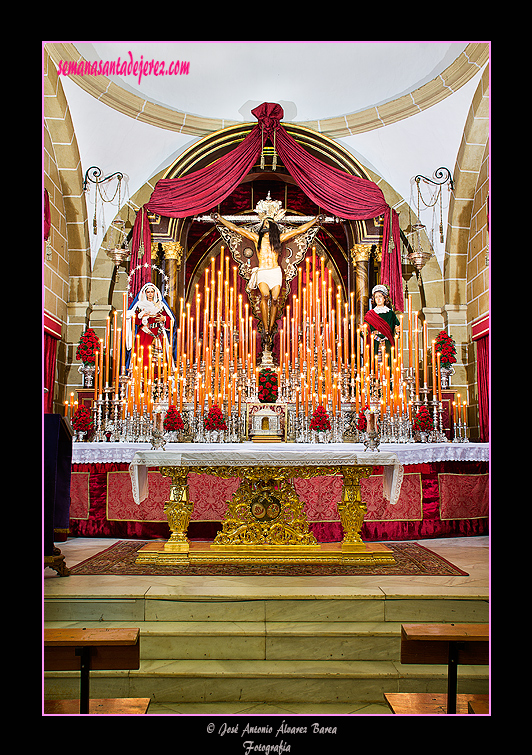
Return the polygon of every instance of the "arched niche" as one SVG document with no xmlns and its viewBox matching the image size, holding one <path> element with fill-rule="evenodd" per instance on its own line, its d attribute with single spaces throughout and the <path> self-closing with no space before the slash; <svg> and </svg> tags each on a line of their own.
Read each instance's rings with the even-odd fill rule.
<svg viewBox="0 0 532 755">
<path fill-rule="evenodd" d="M 168 219 L 153 214 L 150 218 L 153 242 L 158 242 L 157 260 L 171 279 L 167 298 L 176 314 L 181 302 L 190 302 L 212 256 L 218 256 L 223 242 L 213 224 L 201 222 L 194 218 Z M 369 287 L 379 280 L 382 225 L 377 218 L 360 221 L 339 220 L 323 226 L 315 240 L 317 255 L 325 257 L 335 285 L 341 287 L 344 300 L 355 298 L 361 266 L 365 271 L 363 278 Z M 310 200 L 298 186 L 278 156 L 276 170 L 273 169 L 273 147 L 266 146 L 265 167 L 261 168 L 259 159 L 232 194 L 214 209 L 225 215 L 252 213 L 258 201 L 269 193 L 273 199 L 280 199 L 288 214 L 314 215 L 324 211 Z M 308 128 L 293 124 L 283 124 L 289 134 L 313 156 L 342 171 L 378 183 L 388 201 L 396 207 L 402 203 L 396 193 L 381 179 L 372 175 L 353 155 L 332 139 Z M 255 124 L 243 124 L 226 128 L 204 137 L 181 154 L 168 169 L 157 177 L 166 179 L 181 178 L 214 163 L 242 142 Z M 361 318 L 368 302 L 367 290 L 357 302 L 357 309 Z M 174 243 L 179 249 L 178 259 L 165 258 Z"/>
</svg>

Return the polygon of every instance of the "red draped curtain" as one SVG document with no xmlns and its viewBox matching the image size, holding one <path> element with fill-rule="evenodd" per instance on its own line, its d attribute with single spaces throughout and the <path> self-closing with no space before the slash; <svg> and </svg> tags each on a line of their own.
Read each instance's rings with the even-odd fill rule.
<svg viewBox="0 0 532 755">
<path fill-rule="evenodd" d="M 484 442 L 489 442 L 489 334 L 476 340 L 477 346 L 477 376 L 479 403 L 479 412 L 480 440 Z"/>
<path fill-rule="evenodd" d="M 186 217 L 212 210 L 233 192 L 252 167 L 267 140 L 271 141 L 290 174 L 305 194 L 324 210 L 338 217 L 349 220 L 362 220 L 384 215 L 383 248 L 381 271 L 381 280 L 389 286 L 392 299 L 399 310 L 403 311 L 403 296 L 401 274 L 399 223 L 397 213 L 387 205 L 381 189 L 372 181 L 348 174 L 319 160 L 302 148 L 280 123 L 284 113 L 280 104 L 264 103 L 252 111 L 258 122 L 246 137 L 237 147 L 214 163 L 186 176 L 176 179 L 163 179 L 158 181 L 148 203 L 139 209 L 133 230 L 131 268 L 140 271 L 130 290 L 133 297 L 151 273 L 151 245 L 147 213 L 151 212 L 167 217 Z"/>
<path fill-rule="evenodd" d="M 44 331 L 43 353 L 43 383 L 44 387 L 47 391 L 44 396 L 44 413 L 53 413 L 53 398 L 55 378 L 55 367 L 57 347 L 57 339 Z"/>
</svg>

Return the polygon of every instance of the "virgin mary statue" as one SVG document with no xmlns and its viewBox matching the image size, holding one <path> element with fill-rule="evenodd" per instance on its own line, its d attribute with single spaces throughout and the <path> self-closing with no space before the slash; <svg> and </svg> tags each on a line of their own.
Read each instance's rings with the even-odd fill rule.
<svg viewBox="0 0 532 755">
<path fill-rule="evenodd" d="M 143 348 L 143 366 L 148 364 L 150 345 L 152 358 L 156 360 L 164 354 L 167 361 L 170 365 L 176 354 L 176 336 L 175 317 L 156 285 L 147 282 L 141 289 L 131 304 L 126 315 L 126 362 L 128 366 L 131 358 L 131 351 L 133 347 Z"/>
</svg>

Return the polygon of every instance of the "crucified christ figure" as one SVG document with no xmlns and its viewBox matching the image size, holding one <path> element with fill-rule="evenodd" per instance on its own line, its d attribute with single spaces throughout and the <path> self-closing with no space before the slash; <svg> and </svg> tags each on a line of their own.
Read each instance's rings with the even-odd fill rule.
<svg viewBox="0 0 532 755">
<path fill-rule="evenodd" d="M 281 232 L 274 218 L 270 216 L 264 216 L 258 232 L 245 228 L 237 226 L 216 213 L 212 218 L 255 244 L 259 264 L 258 268 L 254 268 L 249 284 L 249 289 L 258 288 L 261 294 L 260 308 L 262 323 L 266 340 L 270 345 L 278 312 L 278 300 L 281 290 L 283 279 L 283 274 L 279 261 L 279 257 L 282 253 L 283 245 L 289 240 L 305 232 L 320 221 L 322 216 L 317 216 L 310 221 L 300 226 Z"/>
</svg>

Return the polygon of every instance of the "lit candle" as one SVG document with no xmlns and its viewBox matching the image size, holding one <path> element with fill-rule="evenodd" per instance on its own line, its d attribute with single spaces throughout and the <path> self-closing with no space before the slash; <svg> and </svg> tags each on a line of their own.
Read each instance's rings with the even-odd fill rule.
<svg viewBox="0 0 532 755">
<path fill-rule="evenodd" d="M 125 365 L 126 343 L 126 334 L 127 312 L 127 293 L 124 293 L 123 296 L 122 321 L 122 357 L 121 374 L 125 374 Z"/>
<path fill-rule="evenodd" d="M 102 396 L 103 394 L 103 382 L 104 362 L 103 355 L 104 347 L 104 343 L 103 339 L 100 339 L 100 358 L 99 362 L 100 366 L 99 385 L 99 395 Z"/>
<path fill-rule="evenodd" d="M 435 345 L 435 340 L 433 340 L 431 345 L 432 357 L 432 379 L 433 395 L 433 399 L 435 402 L 437 393 L 436 374 L 436 368 Z"/>
<path fill-rule="evenodd" d="M 356 350 L 357 354 L 357 369 L 359 375 L 361 372 L 361 356 L 360 351 L 361 345 L 360 332 L 360 328 L 357 328 L 356 332 L 357 338 Z"/>
<path fill-rule="evenodd" d="M 204 312 L 203 326 L 203 330 L 202 337 L 203 335 L 202 352 L 202 360 L 205 364 L 206 360 L 206 350 L 208 346 L 208 309 L 209 308 L 205 307 Z"/>
<path fill-rule="evenodd" d="M 200 317 L 200 296 L 198 293 L 196 296 L 196 309 L 195 313 L 196 321 L 195 344 L 195 360 L 196 368 L 199 369 L 200 351 L 199 345 L 200 343 L 199 331 Z"/>
<path fill-rule="evenodd" d="M 427 362 L 428 344 L 428 329 L 426 319 L 423 324 L 423 373 L 424 387 L 427 388 L 428 386 Z"/>
<path fill-rule="evenodd" d="M 415 374 L 416 396 L 416 400 L 420 399 L 419 398 L 419 344 L 418 340 L 419 332 L 418 315 L 416 311 L 414 320 L 415 328 L 415 348 L 414 352 L 415 358 Z"/>
<path fill-rule="evenodd" d="M 409 355 L 409 366 L 412 367 L 413 365 L 413 353 L 412 330 L 412 297 L 410 293 L 408 296 L 408 327 Z"/>
<path fill-rule="evenodd" d="M 348 333 L 349 335 L 348 320 L 348 313 L 347 302 L 344 307 L 343 327 L 344 331 L 344 338 L 343 336 L 344 344 L 344 364 L 347 365 L 349 361 L 349 357 L 348 348 L 349 340 Z"/>
<path fill-rule="evenodd" d="M 118 328 L 117 335 L 117 352 L 115 357 L 116 361 L 115 364 L 115 393 L 118 398 L 119 392 L 119 384 L 120 366 L 120 362 L 118 348 L 118 344 L 121 343 L 121 328 Z"/>
<path fill-rule="evenodd" d="M 109 368 L 110 346 L 110 319 L 109 315 L 106 319 L 106 324 L 105 347 L 105 385 L 108 386 L 109 384 Z"/>
<path fill-rule="evenodd" d="M 403 314 L 400 314 L 399 318 L 400 324 L 399 348 L 399 354 L 400 366 L 402 369 L 403 363 Z M 408 365 L 411 367 L 412 365 L 413 364 Z"/>
<path fill-rule="evenodd" d="M 441 353 L 439 350 L 437 353 L 437 370 L 438 396 L 438 400 L 440 403 L 442 399 L 441 394 Z"/>
<path fill-rule="evenodd" d="M 94 353 L 95 362 L 94 385 L 94 393 L 93 400 L 96 401 L 98 397 L 99 373 L 99 357 L 98 350 L 95 350 Z"/>
</svg>

